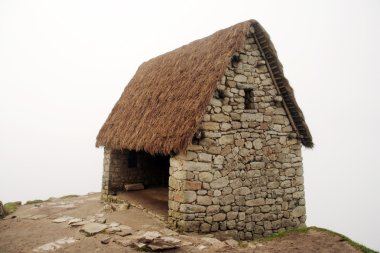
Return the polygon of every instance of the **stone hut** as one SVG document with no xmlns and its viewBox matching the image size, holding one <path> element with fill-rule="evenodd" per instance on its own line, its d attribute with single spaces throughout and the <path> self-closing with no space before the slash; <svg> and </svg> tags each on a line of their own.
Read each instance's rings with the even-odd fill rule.
<svg viewBox="0 0 380 253">
<path fill-rule="evenodd" d="M 105 147 L 102 198 L 106 199 L 120 191 L 125 183 L 142 183 L 147 187 L 162 186 L 167 188 L 168 224 L 180 231 L 230 233 L 241 239 L 257 238 L 294 227 L 304 226 L 306 218 L 301 146 L 313 148 L 313 141 L 302 112 L 297 103 L 292 89 L 284 75 L 283 69 L 269 36 L 257 21 L 250 20 L 219 31 L 209 36 L 154 58 L 142 64 L 127 86 L 98 134 L 96 145 Z"/>
</svg>

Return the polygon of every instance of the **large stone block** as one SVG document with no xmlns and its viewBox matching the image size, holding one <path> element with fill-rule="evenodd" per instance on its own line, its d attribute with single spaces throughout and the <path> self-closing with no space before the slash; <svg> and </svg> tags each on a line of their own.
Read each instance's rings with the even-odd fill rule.
<svg viewBox="0 0 380 253">
<path fill-rule="evenodd" d="M 216 189 L 222 188 L 228 185 L 229 181 L 228 177 L 226 176 L 227 177 L 222 177 L 218 179 L 217 179 L 210 183 L 211 188 Z"/>
<path fill-rule="evenodd" d="M 176 159 L 181 160 L 193 160 L 197 158 L 197 154 L 195 152 L 189 151 L 185 153 L 182 153 L 176 156 Z"/>
<path fill-rule="evenodd" d="M 233 192 L 234 195 L 240 195 L 244 196 L 250 194 L 251 192 L 251 190 L 247 187 L 242 187 L 235 189 Z"/>
<path fill-rule="evenodd" d="M 254 170 L 250 170 L 247 172 L 247 176 L 248 178 L 259 177 L 261 176 L 261 171 L 257 169 L 252 169 Z"/>
<path fill-rule="evenodd" d="M 235 196 L 232 194 L 230 194 L 220 199 L 220 204 L 223 205 L 228 205 L 234 202 L 235 200 Z"/>
<path fill-rule="evenodd" d="M 227 115 L 223 114 L 219 113 L 221 114 L 215 114 L 211 115 L 211 121 L 220 122 L 228 122 L 230 121 L 230 117 Z"/>
<path fill-rule="evenodd" d="M 199 231 L 199 226 L 200 228 L 201 222 L 199 221 L 188 221 L 180 220 L 177 224 L 178 230 L 181 231 L 191 232 L 195 232 Z"/>
<path fill-rule="evenodd" d="M 198 196 L 197 199 L 197 204 L 202 205 L 210 205 L 212 204 L 212 200 L 211 197 L 207 196 Z"/>
<path fill-rule="evenodd" d="M 265 168 L 265 162 L 251 162 L 250 165 L 252 169 L 261 169 Z"/>
<path fill-rule="evenodd" d="M 221 107 L 222 106 L 222 102 L 218 99 L 212 98 L 210 102 L 210 104 L 214 106 Z"/>
<path fill-rule="evenodd" d="M 200 181 L 205 182 L 211 182 L 213 179 L 213 175 L 211 173 L 207 172 L 203 172 L 199 173 L 198 177 Z"/>
<path fill-rule="evenodd" d="M 198 181 L 183 181 L 182 184 L 182 189 L 185 190 L 189 190 L 193 191 L 200 190 L 202 187 L 202 182 Z"/>
<path fill-rule="evenodd" d="M 211 205 L 207 207 L 206 212 L 209 216 L 209 214 L 214 214 L 218 213 L 220 209 L 220 205 Z"/>
<path fill-rule="evenodd" d="M 257 150 L 258 150 L 262 149 L 263 145 L 262 144 L 262 139 L 256 138 L 258 139 L 255 139 L 252 143 L 253 147 Z"/>
<path fill-rule="evenodd" d="M 208 148 L 208 152 L 211 154 L 217 155 L 221 153 L 221 147 L 219 146 L 212 146 Z"/>
<path fill-rule="evenodd" d="M 224 213 L 218 213 L 213 216 L 213 220 L 214 222 L 218 222 L 226 220 L 226 214 Z"/>
<path fill-rule="evenodd" d="M 232 211 L 230 212 L 228 212 L 227 215 L 227 220 L 233 220 L 237 218 L 238 214 L 238 212 Z"/>
<path fill-rule="evenodd" d="M 182 166 L 182 161 L 181 159 L 177 159 L 174 157 L 172 158 L 170 158 L 169 163 L 170 163 L 170 167 L 177 168 L 181 168 Z"/>
<path fill-rule="evenodd" d="M 202 213 L 206 211 L 206 207 L 199 205 L 185 204 L 181 204 L 180 207 L 180 212 L 187 213 Z"/>
<path fill-rule="evenodd" d="M 220 155 L 217 155 L 214 159 L 214 164 L 217 165 L 222 165 L 224 161 L 224 157 Z"/>
<path fill-rule="evenodd" d="M 188 171 L 210 171 L 211 169 L 211 163 L 198 162 L 188 161 L 184 161 L 183 164 L 183 170 Z"/>
<path fill-rule="evenodd" d="M 250 121 L 263 122 L 263 114 L 261 113 L 243 113 L 241 116 L 241 121 Z"/>
<path fill-rule="evenodd" d="M 188 179 L 192 179 L 194 178 L 194 174 L 192 172 L 180 170 L 181 171 L 175 171 L 171 176 L 176 179 L 183 180 Z"/>
<path fill-rule="evenodd" d="M 220 129 L 220 124 L 215 122 L 204 122 L 202 123 L 202 127 L 204 130 L 215 131 L 219 131 Z"/>
<path fill-rule="evenodd" d="M 247 82 L 247 78 L 248 80 L 247 76 L 239 74 L 237 75 L 235 75 L 234 80 L 234 81 L 242 83 Z"/>
<path fill-rule="evenodd" d="M 296 207 L 291 213 L 291 216 L 297 218 L 303 216 L 306 212 L 305 206 L 300 206 Z"/>
<path fill-rule="evenodd" d="M 220 138 L 219 139 L 219 144 L 223 145 L 234 144 L 234 139 L 233 135 L 224 135 Z"/>
<path fill-rule="evenodd" d="M 258 206 L 265 205 L 265 201 L 264 198 L 257 198 L 259 199 L 248 200 L 246 201 L 246 205 L 249 206 Z"/>
<path fill-rule="evenodd" d="M 212 160 L 212 156 L 211 154 L 203 153 L 198 153 L 199 161 L 204 162 L 211 162 Z"/>
</svg>

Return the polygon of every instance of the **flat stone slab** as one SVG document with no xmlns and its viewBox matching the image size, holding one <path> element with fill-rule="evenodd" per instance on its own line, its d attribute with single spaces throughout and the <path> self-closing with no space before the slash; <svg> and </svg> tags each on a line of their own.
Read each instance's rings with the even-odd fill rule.
<svg viewBox="0 0 380 253">
<path fill-rule="evenodd" d="M 89 236 L 91 236 L 101 232 L 108 228 L 108 225 L 104 224 L 96 223 L 88 223 L 83 226 L 80 231 L 82 231 L 88 235 Z"/>
<path fill-rule="evenodd" d="M 171 242 L 168 242 L 164 240 L 161 238 L 156 238 L 153 242 L 149 243 L 148 247 L 153 251 L 158 251 L 177 248 L 181 245 L 179 244 L 175 244 Z"/>
<path fill-rule="evenodd" d="M 41 214 L 39 215 L 34 215 L 26 218 L 33 220 L 37 220 L 42 219 L 48 217 L 48 215 Z"/>
<path fill-rule="evenodd" d="M 217 249 L 220 249 L 226 246 L 227 245 L 223 242 L 215 238 L 208 237 L 204 237 L 200 239 L 205 242 L 206 242 L 212 246 L 213 247 Z"/>
<path fill-rule="evenodd" d="M 91 222 L 87 221 L 78 221 L 80 222 L 69 223 L 69 225 L 73 227 L 77 227 L 85 225 Z"/>
<path fill-rule="evenodd" d="M 156 231 L 149 231 L 145 233 L 144 233 L 142 237 L 143 238 L 147 240 L 152 240 L 161 236 L 161 233 L 160 233 Z"/>
<path fill-rule="evenodd" d="M 71 203 L 61 203 L 58 205 L 52 206 L 55 208 L 72 209 L 76 208 L 75 204 Z"/>
<path fill-rule="evenodd" d="M 144 189 L 144 185 L 140 183 L 136 183 L 138 184 L 125 184 L 124 187 L 126 191 L 144 190 L 142 189 Z"/>
<path fill-rule="evenodd" d="M 67 216 L 62 216 L 58 218 L 57 218 L 51 221 L 54 223 L 62 223 L 67 221 L 75 219 L 73 218 L 75 217 Z"/>
<path fill-rule="evenodd" d="M 56 240 L 56 241 L 48 243 L 38 247 L 33 250 L 35 252 L 49 252 L 54 251 L 62 247 L 62 245 L 75 243 L 77 240 L 71 237 L 64 237 L 64 238 Z"/>
<path fill-rule="evenodd" d="M 153 251 L 158 251 L 177 248 L 181 246 L 181 240 L 178 239 L 173 237 L 168 236 L 160 237 L 163 235 L 157 231 L 147 231 L 134 242 L 135 247 L 136 247 L 141 250 L 146 250 L 144 249 L 148 248 Z"/>
<path fill-rule="evenodd" d="M 120 223 L 114 222 L 113 222 L 108 225 L 111 227 L 116 227 L 120 226 Z"/>
<path fill-rule="evenodd" d="M 109 233 L 112 234 L 117 232 L 121 232 L 122 230 L 121 231 L 120 227 L 110 227 L 105 230 L 108 234 Z"/>
<path fill-rule="evenodd" d="M 74 219 L 70 219 L 68 222 L 69 225 L 71 225 L 75 223 L 81 222 L 83 220 L 80 218 L 72 218 Z"/>
<path fill-rule="evenodd" d="M 143 237 L 139 239 L 134 244 L 136 247 L 142 250 L 145 250 L 145 248 L 148 248 L 153 251 L 160 251 L 169 249 L 173 249 L 177 248 L 181 246 L 181 240 L 177 239 L 173 237 L 157 237 L 151 240 L 144 239 L 146 238 L 144 237 Z"/>
</svg>

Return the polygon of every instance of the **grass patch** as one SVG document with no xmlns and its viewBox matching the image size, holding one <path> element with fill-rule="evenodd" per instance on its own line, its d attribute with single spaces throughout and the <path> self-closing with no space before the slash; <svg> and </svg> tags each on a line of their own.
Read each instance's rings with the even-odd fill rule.
<svg viewBox="0 0 380 253">
<path fill-rule="evenodd" d="M 36 200 L 32 200 L 26 201 L 25 205 L 34 204 L 42 203 L 46 201 L 43 200 L 37 199 Z"/>
<path fill-rule="evenodd" d="M 66 195 L 59 198 L 61 199 L 65 199 L 70 198 L 79 197 L 79 195 L 72 194 L 74 195 Z"/>
<path fill-rule="evenodd" d="M 21 202 L 19 201 L 15 202 L 9 202 L 3 205 L 3 209 L 4 209 L 6 215 L 10 214 L 16 211 L 17 209 L 21 204 Z"/>
<path fill-rule="evenodd" d="M 336 235 L 341 237 L 343 241 L 345 241 L 357 249 L 364 253 L 378 253 L 378 252 L 368 248 L 365 246 L 361 244 L 354 241 L 346 236 L 341 234 L 327 229 L 316 227 L 310 227 L 310 229 L 313 229 L 326 232 L 331 234 Z"/>
<path fill-rule="evenodd" d="M 378 253 L 378 252 L 368 248 L 365 246 L 352 240 L 346 236 L 330 230 L 313 226 L 309 227 L 295 228 L 290 229 L 277 233 L 275 233 L 270 236 L 262 238 L 254 241 L 259 242 L 269 241 L 278 238 L 280 238 L 289 234 L 296 233 L 304 233 L 310 230 L 315 230 L 330 233 L 328 234 L 336 235 L 342 238 L 342 240 L 346 242 L 355 248 L 359 250 L 364 253 Z"/>
<path fill-rule="evenodd" d="M 149 252 L 153 251 L 146 245 L 145 245 L 141 247 L 137 247 L 136 250 L 138 251 Z"/>
</svg>

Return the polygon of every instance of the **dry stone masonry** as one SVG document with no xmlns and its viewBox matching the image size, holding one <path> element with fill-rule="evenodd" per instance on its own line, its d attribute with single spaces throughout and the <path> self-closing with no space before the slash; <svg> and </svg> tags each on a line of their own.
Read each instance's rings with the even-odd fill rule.
<svg viewBox="0 0 380 253">
<path fill-rule="evenodd" d="M 168 222 L 171 227 L 180 231 L 206 233 L 215 232 L 228 234 L 237 239 L 247 240 L 261 237 L 290 228 L 304 226 L 306 219 L 302 159 L 301 152 L 301 137 L 290 121 L 293 117 L 287 114 L 289 110 L 283 106 L 289 98 L 280 94 L 273 80 L 271 69 L 261 53 L 262 47 L 256 43 L 255 38 L 249 33 L 243 46 L 233 56 L 224 74 L 217 84 L 216 90 L 208 105 L 201 124 L 186 152 L 159 157 L 138 151 L 132 163 L 130 158 L 133 151 L 121 151 L 105 148 L 102 198 L 110 200 L 115 192 L 123 189 L 125 184 L 141 183 L 145 186 L 153 185 L 168 186 Z M 313 145 L 309 136 L 309 147 Z M 304 131 L 308 133 L 306 125 Z"/>
<path fill-rule="evenodd" d="M 200 129 L 202 137 L 187 148 L 187 153 L 170 157 L 169 198 L 169 222 L 172 227 L 182 231 L 208 232 L 225 231 L 241 239 L 248 239 L 261 237 L 293 227 L 304 226 L 306 221 L 301 150 L 301 143 L 290 123 L 282 102 L 282 98 L 278 93 L 259 49 L 253 38 L 247 38 L 244 47 L 233 58 L 218 85 L 214 95 L 209 104 Z"/>
<path fill-rule="evenodd" d="M 102 190 L 102 199 L 107 199 L 109 195 L 113 195 L 113 190 L 118 189 L 122 189 L 123 186 L 129 174 L 130 177 L 134 176 L 138 177 L 138 171 L 135 173 L 124 168 L 128 168 L 128 163 L 127 156 L 121 151 L 108 149 L 104 149 L 103 167 Z"/>
</svg>

